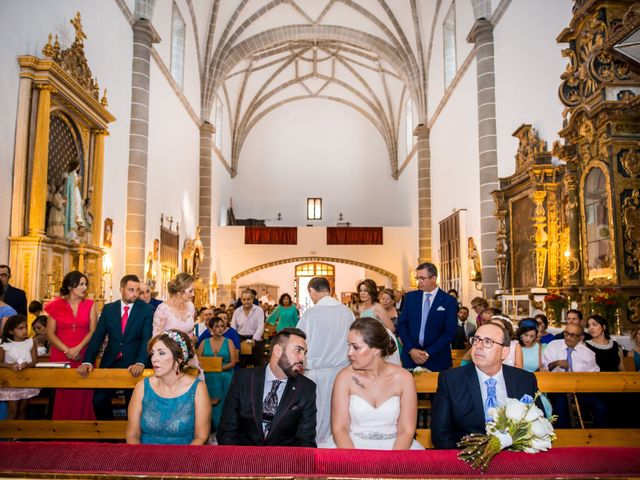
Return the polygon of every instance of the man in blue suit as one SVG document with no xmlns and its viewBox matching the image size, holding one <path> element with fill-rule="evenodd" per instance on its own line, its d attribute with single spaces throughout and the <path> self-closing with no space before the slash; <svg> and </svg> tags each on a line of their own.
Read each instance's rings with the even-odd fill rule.
<svg viewBox="0 0 640 480">
<path fill-rule="evenodd" d="M 95 360 L 107 335 L 108 341 L 100 363 L 100 368 L 126 368 L 133 377 L 139 377 L 142 373 L 148 360 L 147 345 L 151 337 L 154 307 L 138 299 L 140 282 L 136 275 L 125 275 L 120 282 L 121 299 L 104 306 L 95 331 L 91 338 L 86 351 L 83 363 L 77 369 L 79 374 L 85 378 L 92 370 Z M 113 420 L 113 412 L 111 403 L 115 390 L 111 389 L 99 389 L 95 391 L 93 400 L 95 413 L 98 420 Z M 131 397 L 132 390 L 125 390 L 125 397 L 127 405 Z"/>
<path fill-rule="evenodd" d="M 432 263 L 426 262 L 419 265 L 416 269 L 416 278 L 419 290 L 406 293 L 405 298 L 405 303 L 399 319 L 398 331 L 403 344 L 401 358 L 404 368 L 412 368 L 419 366 L 434 371 L 440 371 L 452 367 L 452 361 L 450 344 L 456 335 L 457 325 L 457 313 L 458 307 L 456 299 L 437 287 L 437 268 Z"/>
</svg>

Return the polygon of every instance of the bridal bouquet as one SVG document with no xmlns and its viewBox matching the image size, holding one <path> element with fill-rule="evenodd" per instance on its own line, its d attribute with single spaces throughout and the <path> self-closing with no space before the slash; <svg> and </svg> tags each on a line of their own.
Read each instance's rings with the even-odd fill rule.
<svg viewBox="0 0 640 480">
<path fill-rule="evenodd" d="M 544 412 L 534 405 L 535 399 L 526 394 L 521 400 L 508 398 L 505 404 L 488 410 L 492 420 L 486 424 L 486 434 L 469 434 L 462 438 L 458 445 L 463 450 L 458 454 L 459 458 L 471 464 L 472 468 L 479 468 L 486 471 L 492 459 L 503 449 L 533 453 L 550 449 L 552 441 L 556 438 L 553 427 L 551 422 L 545 418 Z M 538 391 L 535 398 L 541 395 Z"/>
</svg>

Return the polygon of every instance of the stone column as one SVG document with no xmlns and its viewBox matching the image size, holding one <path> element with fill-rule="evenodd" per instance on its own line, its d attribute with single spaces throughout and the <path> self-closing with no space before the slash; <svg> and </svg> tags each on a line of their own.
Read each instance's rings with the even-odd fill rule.
<svg viewBox="0 0 640 480">
<path fill-rule="evenodd" d="M 137 274 L 140 278 L 144 278 L 145 250 L 148 148 L 149 95 L 150 83 L 150 59 L 152 43 L 159 41 L 157 34 L 148 20 L 140 19 L 133 24 L 132 92 L 131 99 L 130 138 L 128 175 L 127 186 L 127 210 L 125 230 L 125 274 Z"/>
<path fill-rule="evenodd" d="M 430 154 L 429 131 L 425 124 L 420 124 L 414 129 L 414 134 L 417 138 L 418 185 L 418 210 L 419 220 L 418 224 L 419 240 L 419 263 L 427 261 L 432 261 L 432 223 L 431 200 L 430 167 Z"/>
<path fill-rule="evenodd" d="M 210 122 L 203 122 L 200 128 L 200 166 L 199 171 L 200 175 L 199 194 L 199 224 L 201 228 L 200 236 L 204 249 L 205 254 L 200 267 L 200 277 L 207 292 L 207 300 L 209 297 L 209 285 L 211 273 L 211 228 L 212 224 L 211 219 L 212 197 L 212 173 L 213 135 L 215 132 L 215 128 Z"/>
<path fill-rule="evenodd" d="M 485 19 L 476 20 L 466 41 L 475 43 L 476 48 L 478 112 L 480 197 L 481 233 L 480 243 L 482 266 L 482 284 L 488 298 L 492 298 L 498 286 L 495 248 L 497 237 L 497 220 L 494 214 L 495 208 L 492 192 L 499 188 L 497 162 L 495 91 L 494 52 L 493 25 Z"/>
<path fill-rule="evenodd" d="M 49 144 L 50 122 L 51 93 L 54 89 L 48 85 L 41 85 L 37 87 L 39 91 L 33 162 L 31 176 L 31 187 L 30 192 L 28 230 L 29 235 L 38 236 L 44 235 L 45 231 L 46 205 L 48 190 L 47 180 L 48 176 L 48 150 Z"/>
<path fill-rule="evenodd" d="M 93 217 L 93 243 L 96 245 L 101 245 L 102 239 L 102 212 L 103 190 L 104 154 L 104 137 L 109 134 L 104 130 L 94 130 L 94 137 L 93 173 L 92 183 L 93 195 L 91 201 Z"/>
</svg>

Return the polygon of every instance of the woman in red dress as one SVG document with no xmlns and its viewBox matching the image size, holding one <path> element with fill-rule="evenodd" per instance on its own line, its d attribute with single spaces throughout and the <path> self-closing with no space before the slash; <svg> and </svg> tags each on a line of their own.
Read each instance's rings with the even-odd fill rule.
<svg viewBox="0 0 640 480">
<path fill-rule="evenodd" d="M 81 364 L 86 347 L 96 327 L 97 319 L 97 311 L 93 301 L 86 298 L 88 285 L 87 277 L 79 271 L 71 271 L 65 275 L 60 290 L 60 296 L 45 306 L 44 310 L 48 317 L 47 336 L 51 344 L 50 360 L 53 362 L 68 361 L 74 369 Z M 94 390 L 73 389 L 56 389 L 52 418 L 62 420 L 95 420 L 92 398 Z"/>
</svg>

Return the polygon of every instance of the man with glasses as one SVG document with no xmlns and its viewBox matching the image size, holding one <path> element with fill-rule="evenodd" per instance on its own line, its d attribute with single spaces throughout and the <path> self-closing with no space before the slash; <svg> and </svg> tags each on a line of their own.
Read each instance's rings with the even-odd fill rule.
<svg viewBox="0 0 640 480">
<path fill-rule="evenodd" d="M 584 332 L 579 322 L 572 322 L 567 324 L 561 339 L 550 342 L 544 352 L 542 358 L 543 369 L 553 372 L 596 372 L 600 371 L 595 359 L 595 353 L 584 344 Z M 559 428 L 567 428 L 571 426 L 567 394 L 553 394 L 549 396 L 554 412 L 558 417 L 555 426 Z M 601 401 L 593 395 L 580 395 L 578 400 L 581 404 L 585 402 L 594 415 L 594 423 L 597 417 L 597 426 L 601 426 L 601 420 L 606 414 Z"/>
<path fill-rule="evenodd" d="M 583 315 L 581 311 L 576 309 L 568 309 L 566 316 L 566 322 L 567 326 L 572 325 L 578 325 L 582 329 L 584 341 L 591 339 L 591 335 L 585 331 L 586 325 L 586 320 Z M 554 336 L 554 340 L 564 340 L 564 332 L 560 332 Z"/>
<path fill-rule="evenodd" d="M 479 327 L 474 336 L 470 337 L 472 364 L 441 372 L 438 378 L 438 385 L 433 403 L 431 429 L 433 445 L 439 449 L 455 449 L 463 436 L 472 433 L 485 433 L 485 425 L 489 419 L 488 410 L 504 403 L 507 398 L 521 399 L 525 395 L 534 396 L 537 389 L 537 383 L 534 374 L 521 369 L 501 364 L 510 352 L 510 339 L 506 330 L 498 324 L 490 323 Z"/>
<path fill-rule="evenodd" d="M 398 332 L 403 344 L 401 358 L 404 368 L 424 367 L 432 371 L 441 371 L 452 367 L 452 361 L 450 344 L 456 335 L 458 305 L 456 299 L 437 287 L 437 268 L 432 263 L 426 262 L 419 265 L 416 269 L 416 279 L 419 290 L 410 292 L 405 295 L 405 304 L 399 318 Z"/>
</svg>

